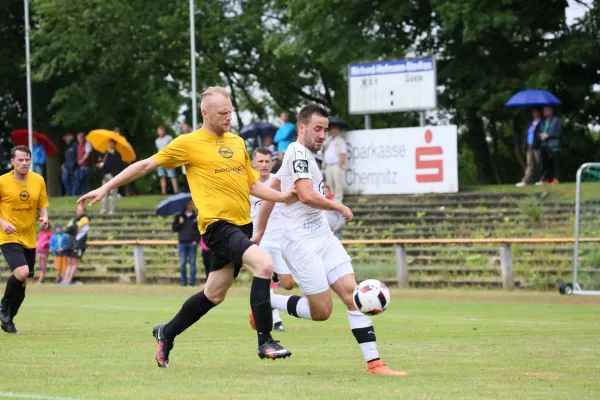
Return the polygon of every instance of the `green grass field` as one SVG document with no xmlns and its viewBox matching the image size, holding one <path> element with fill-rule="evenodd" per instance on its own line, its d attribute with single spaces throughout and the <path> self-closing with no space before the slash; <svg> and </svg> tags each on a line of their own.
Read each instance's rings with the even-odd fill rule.
<svg viewBox="0 0 600 400">
<path fill-rule="evenodd" d="M 259 360 L 256 354 L 256 337 L 247 324 L 248 289 L 240 286 L 233 288 L 226 302 L 177 339 L 169 370 L 158 369 L 154 361 L 155 343 L 149 332 L 155 323 L 168 320 L 194 290 L 189 288 L 148 286 L 84 286 L 74 287 L 30 287 L 21 313 L 16 320 L 21 335 L 1 335 L 0 343 L 5 363 L 0 374 L 0 398 L 57 399 L 187 399 L 207 398 L 234 399 L 460 399 L 600 399 L 600 298 L 562 297 L 554 293 L 457 291 L 392 291 L 392 304 L 385 314 L 374 318 L 381 356 L 391 367 L 408 370 L 409 377 L 366 376 L 361 353 L 349 330 L 342 303 L 335 303 L 332 319 L 322 323 L 299 320 L 284 316 L 286 331 L 275 336 L 294 353 L 290 359 L 274 361 Z"/>
<path fill-rule="evenodd" d="M 118 210 L 124 210 L 139 209 L 154 210 L 159 203 L 169 196 L 153 195 L 145 195 L 147 196 L 125 197 L 118 199 Z M 50 212 L 75 212 L 78 197 L 73 196 L 69 197 L 50 197 Z M 100 212 L 100 203 L 91 208 L 92 212 Z"/>
</svg>

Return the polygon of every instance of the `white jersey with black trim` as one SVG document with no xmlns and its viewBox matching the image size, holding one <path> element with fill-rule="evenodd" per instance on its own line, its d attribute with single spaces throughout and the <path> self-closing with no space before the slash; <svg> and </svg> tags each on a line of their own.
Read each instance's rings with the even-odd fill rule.
<svg viewBox="0 0 600 400">
<path fill-rule="evenodd" d="M 269 218 L 265 232 L 261 240 L 261 244 L 266 243 L 273 243 L 278 247 L 280 242 L 283 226 L 281 211 L 284 205 L 283 203 L 276 203 Z M 253 224 L 253 229 L 255 234 L 257 228 L 258 218 L 260 206 L 262 199 L 250 195 L 250 211 Z M 269 186 L 275 175 L 271 173 L 270 177 L 262 184 Z"/>
<path fill-rule="evenodd" d="M 289 191 L 298 179 L 311 179 L 313 190 L 323 197 L 323 176 L 317 164 L 313 153 L 304 146 L 298 142 L 293 142 L 289 146 L 286 152 L 280 169 L 277 175 L 281 182 L 281 192 Z M 325 232 L 331 232 L 324 211 L 319 209 L 313 208 L 298 201 L 282 207 L 282 212 L 284 223 L 284 228 L 283 235 L 289 240 L 294 240 L 303 237 L 313 236 Z"/>
</svg>

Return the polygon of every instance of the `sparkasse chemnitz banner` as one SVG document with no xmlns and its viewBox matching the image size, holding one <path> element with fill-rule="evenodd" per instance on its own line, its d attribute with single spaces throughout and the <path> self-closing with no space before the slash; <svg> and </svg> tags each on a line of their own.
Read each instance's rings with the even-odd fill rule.
<svg viewBox="0 0 600 400">
<path fill-rule="evenodd" d="M 439 126 L 348 131 L 344 136 L 347 143 L 347 161 L 345 175 L 347 194 L 408 194 L 431 193 L 449 193 L 458 191 L 457 126 Z"/>
</svg>

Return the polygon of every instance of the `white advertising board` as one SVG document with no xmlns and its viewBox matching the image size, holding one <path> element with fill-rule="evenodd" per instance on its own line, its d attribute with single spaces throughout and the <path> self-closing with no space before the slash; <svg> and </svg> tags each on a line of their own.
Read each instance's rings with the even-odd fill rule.
<svg viewBox="0 0 600 400">
<path fill-rule="evenodd" d="M 408 194 L 431 193 L 449 193 L 458 191 L 457 126 L 446 126 L 349 131 L 344 134 L 347 145 L 347 162 L 345 174 L 346 192 L 352 194 Z"/>
<path fill-rule="evenodd" d="M 349 86 L 349 114 L 368 114 L 407 111 L 413 111 L 428 110 L 437 108 L 437 102 L 435 58 L 427 58 L 358 64 L 352 64 L 348 66 Z"/>
</svg>

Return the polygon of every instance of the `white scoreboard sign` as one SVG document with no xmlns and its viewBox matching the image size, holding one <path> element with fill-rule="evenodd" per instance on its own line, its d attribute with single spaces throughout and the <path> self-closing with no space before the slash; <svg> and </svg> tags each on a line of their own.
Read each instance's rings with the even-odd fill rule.
<svg viewBox="0 0 600 400">
<path fill-rule="evenodd" d="M 352 64 L 348 66 L 349 86 L 349 114 L 366 114 L 408 111 L 428 110 L 437 108 L 436 76 L 435 59 L 431 57 L 418 59 L 356 64 Z"/>
</svg>

